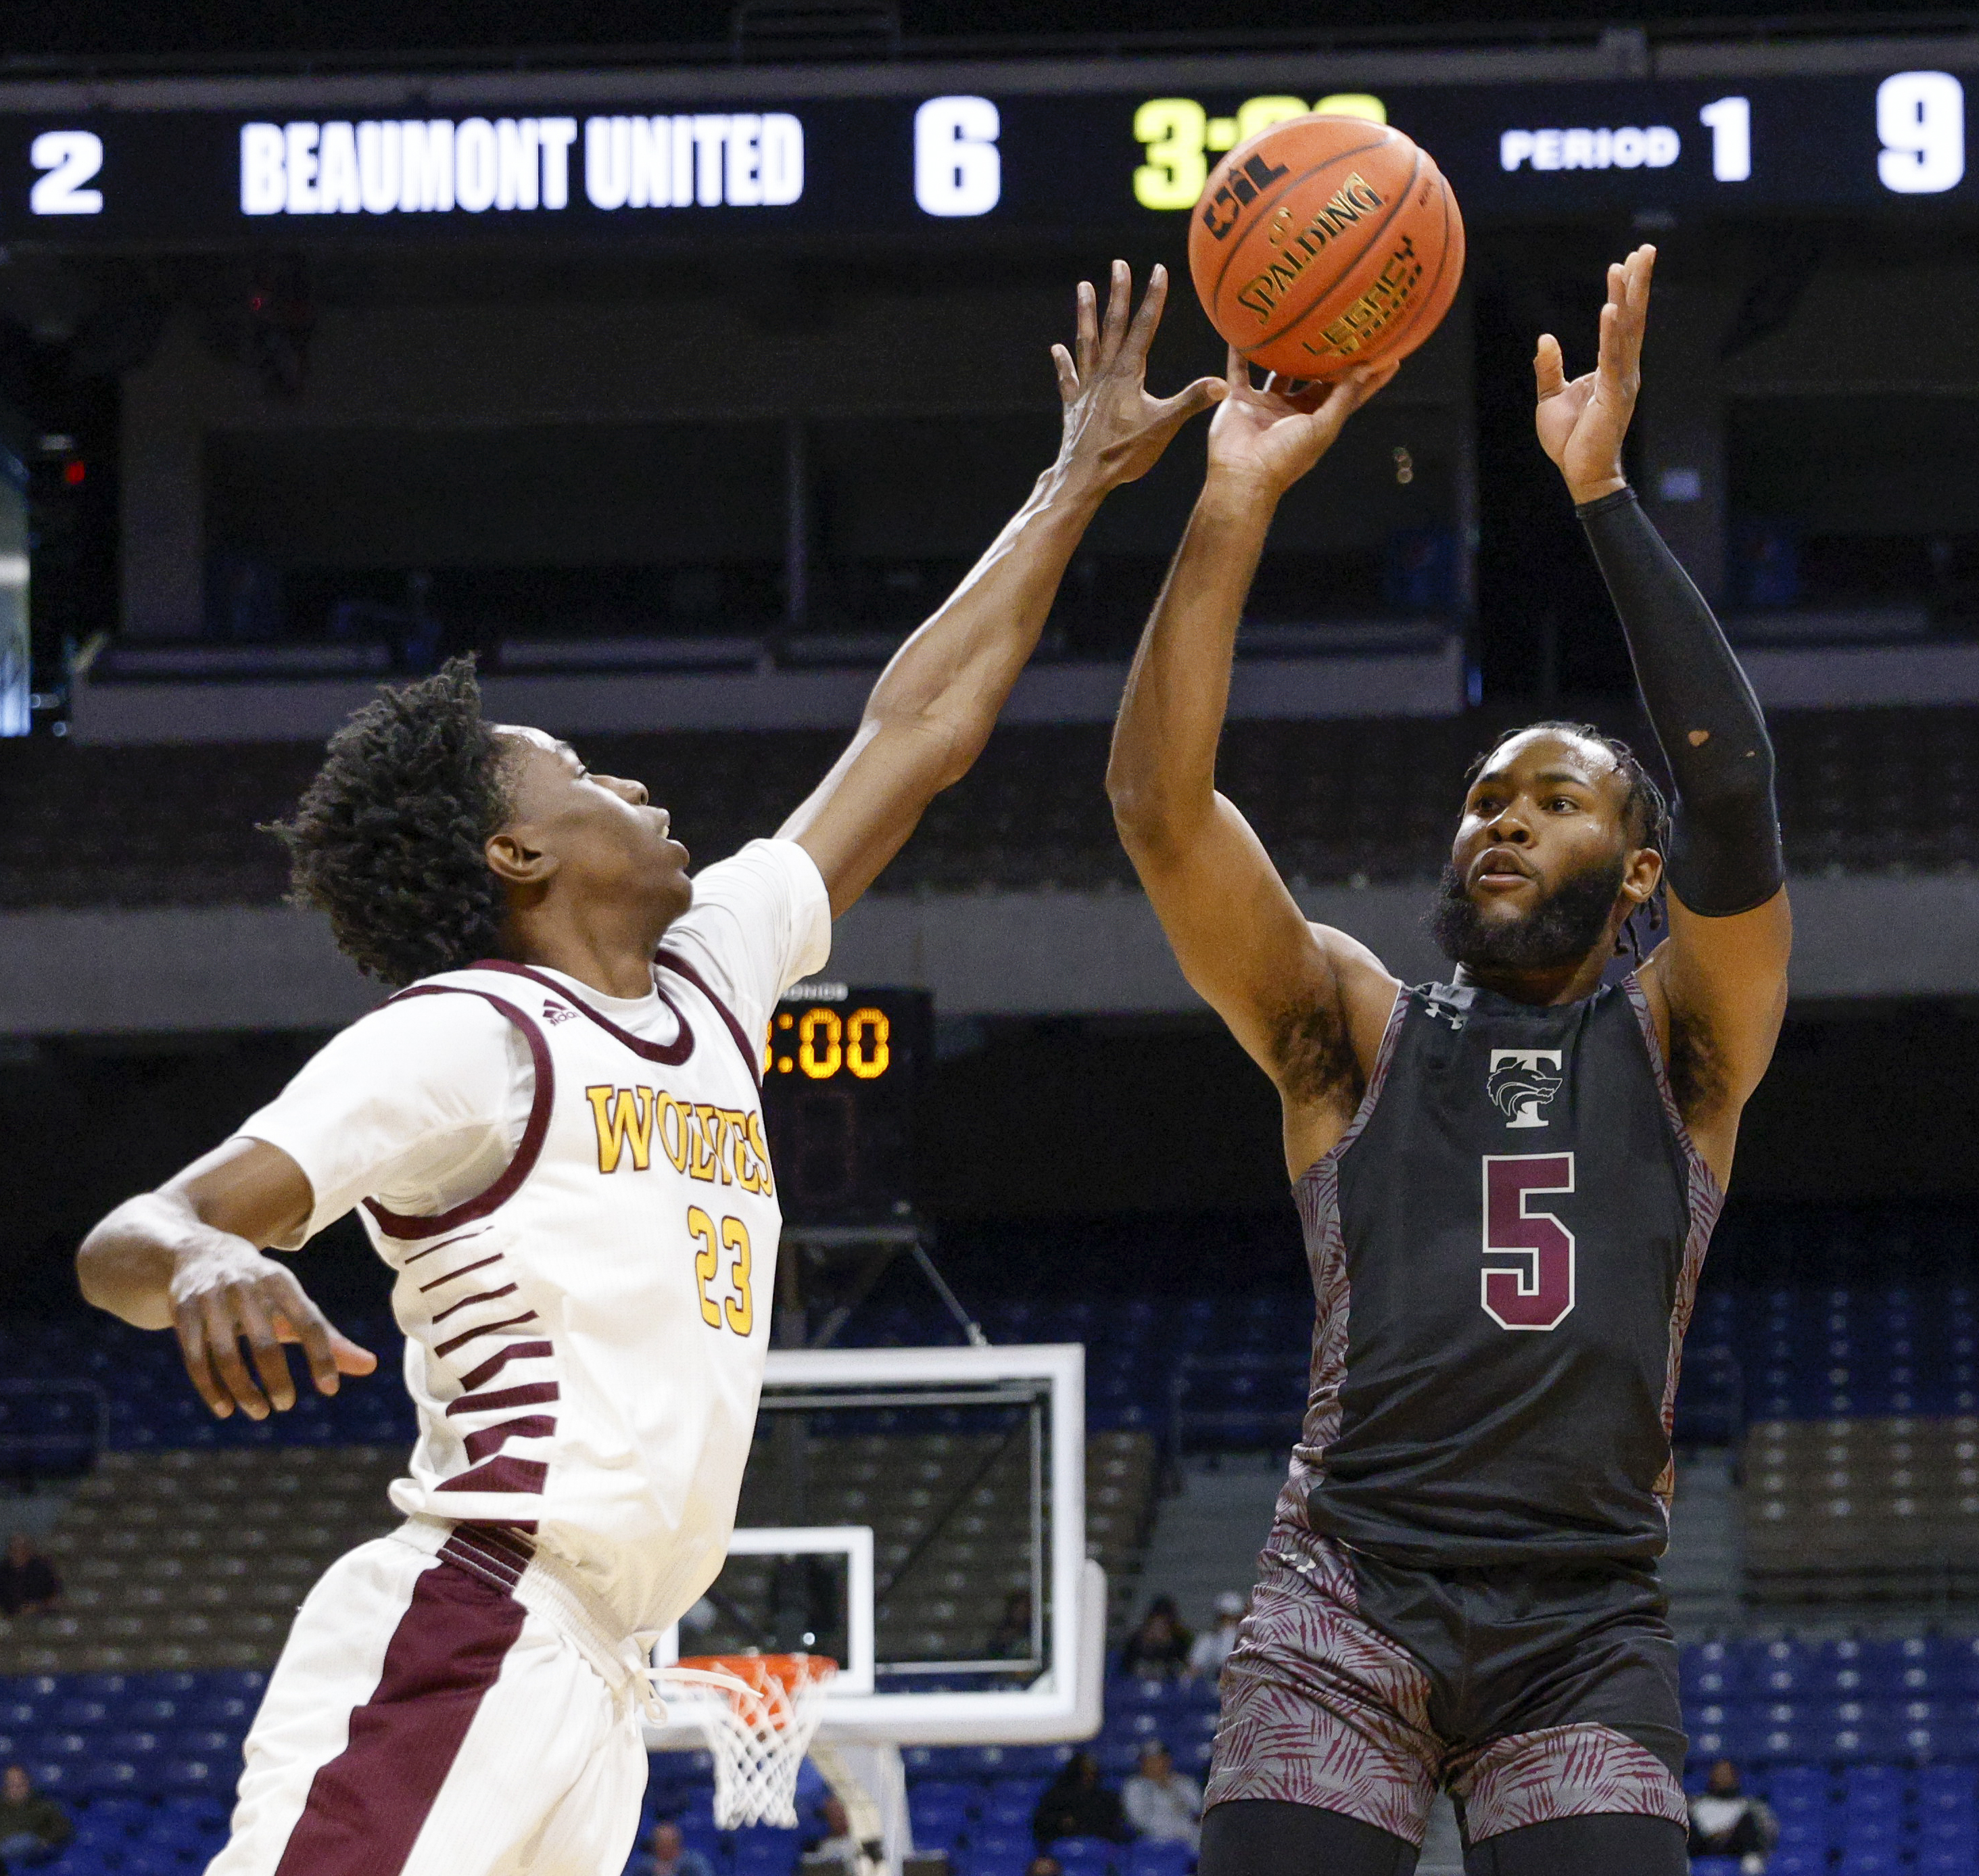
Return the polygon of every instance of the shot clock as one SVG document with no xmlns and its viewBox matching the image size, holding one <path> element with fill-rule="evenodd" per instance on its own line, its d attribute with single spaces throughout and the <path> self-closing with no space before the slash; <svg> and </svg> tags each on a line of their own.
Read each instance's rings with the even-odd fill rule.
<svg viewBox="0 0 1979 1876">
<path fill-rule="evenodd" d="M 815 982 L 800 985 L 776 1008 L 766 1029 L 762 1059 L 764 1113 L 784 1217 L 794 1224 L 831 1225 L 875 1222 L 890 1217 L 917 1197 L 917 1122 L 923 1077 L 932 1049 L 932 1000 L 927 991 Z"/>
</svg>

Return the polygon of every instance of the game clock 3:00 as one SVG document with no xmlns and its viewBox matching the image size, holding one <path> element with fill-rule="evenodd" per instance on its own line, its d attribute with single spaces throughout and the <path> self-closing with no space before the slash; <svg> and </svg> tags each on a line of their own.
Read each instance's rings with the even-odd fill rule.
<svg viewBox="0 0 1979 1876">
<path fill-rule="evenodd" d="M 814 1082 L 830 1081 L 844 1074 L 861 1081 L 875 1081 L 887 1075 L 893 1063 L 893 1019 L 887 1011 L 869 1003 L 845 1011 L 819 1003 L 797 1008 L 780 1006 L 767 1026 L 762 1065 L 765 1076 L 797 1075 Z"/>
<path fill-rule="evenodd" d="M 1323 97 L 1310 104 L 1296 96 L 1269 94 L 1246 99 L 1231 115 L 1211 115 L 1198 101 L 1182 98 L 1151 98 L 1138 107 L 1133 121 L 1133 138 L 1142 146 L 1145 160 L 1133 173 L 1134 200 L 1142 207 L 1161 211 L 1193 209 L 1202 194 L 1213 157 L 1243 143 L 1273 124 L 1311 113 L 1362 118 L 1379 124 L 1387 122 L 1387 110 L 1380 99 L 1366 93 L 1343 93 Z"/>
</svg>

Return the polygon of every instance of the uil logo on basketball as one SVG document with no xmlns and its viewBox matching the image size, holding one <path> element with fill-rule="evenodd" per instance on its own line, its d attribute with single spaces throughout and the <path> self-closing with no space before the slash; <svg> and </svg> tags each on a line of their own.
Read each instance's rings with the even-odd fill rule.
<svg viewBox="0 0 1979 1876">
<path fill-rule="evenodd" d="M 1533 1129 L 1547 1126 L 1549 1119 L 1543 1111 L 1563 1085 L 1561 1051 L 1497 1049 L 1491 1051 L 1487 1086 L 1487 1095 L 1505 1115 L 1507 1129 Z"/>
</svg>

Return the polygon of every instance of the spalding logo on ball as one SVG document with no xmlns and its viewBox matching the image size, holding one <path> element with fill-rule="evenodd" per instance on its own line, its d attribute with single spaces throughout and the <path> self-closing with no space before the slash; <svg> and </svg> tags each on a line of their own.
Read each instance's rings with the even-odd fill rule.
<svg viewBox="0 0 1979 1876">
<path fill-rule="evenodd" d="M 1341 115 L 1308 114 L 1277 123 L 1229 152 L 1211 175 L 1192 220 L 1188 248 L 1193 283 L 1212 324 L 1250 364 L 1292 379 L 1331 380 L 1364 363 L 1405 356 L 1427 340 L 1448 310 L 1460 282 L 1466 252 L 1463 224 L 1452 191 L 1434 161 L 1407 136 L 1382 124 Z"/>
</svg>

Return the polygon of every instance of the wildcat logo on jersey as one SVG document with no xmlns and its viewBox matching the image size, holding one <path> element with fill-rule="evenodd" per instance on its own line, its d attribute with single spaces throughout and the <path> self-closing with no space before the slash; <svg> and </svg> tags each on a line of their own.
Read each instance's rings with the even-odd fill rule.
<svg viewBox="0 0 1979 1876">
<path fill-rule="evenodd" d="M 1507 1129 L 1545 1128 L 1550 1123 L 1541 1109 L 1553 1099 L 1563 1084 L 1561 1051 L 1499 1049 L 1491 1051 L 1487 1087 L 1488 1095 L 1506 1116 Z"/>
</svg>

